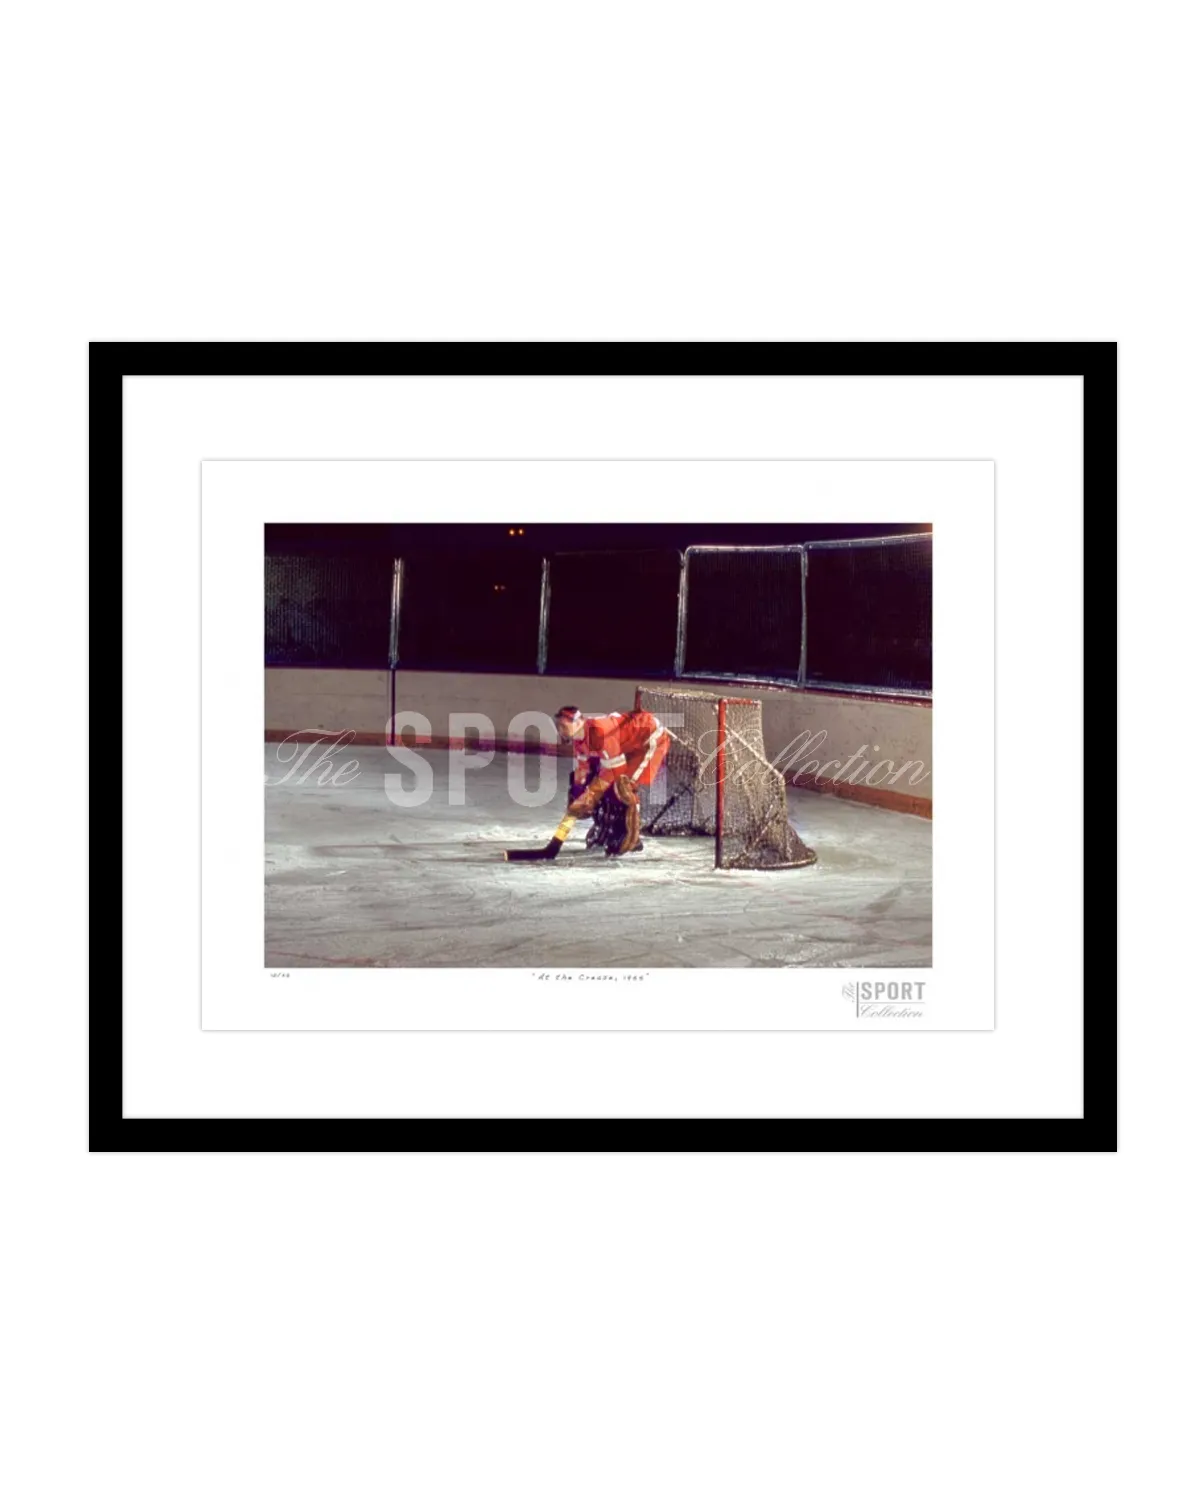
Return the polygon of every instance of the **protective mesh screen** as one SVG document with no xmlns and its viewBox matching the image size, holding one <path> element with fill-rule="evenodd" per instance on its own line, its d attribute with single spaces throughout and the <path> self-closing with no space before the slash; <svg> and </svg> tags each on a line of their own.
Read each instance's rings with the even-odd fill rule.
<svg viewBox="0 0 1200 1500">
<path fill-rule="evenodd" d="M 515 554 L 503 549 L 465 549 L 461 552 L 417 553 L 405 556 L 399 637 L 399 658 L 401 666 L 451 670 L 536 671 L 541 591 L 541 559 L 532 553 Z"/>
<path fill-rule="evenodd" d="M 336 666 L 352 668 L 386 668 L 388 664 L 393 560 L 385 556 L 333 557 L 269 555 L 265 557 L 265 660 L 268 665 L 299 666 Z"/>
<path fill-rule="evenodd" d="M 832 548 L 813 547 L 809 550 L 806 589 L 808 614 L 807 681 L 932 691 L 932 534 L 911 540 L 887 545 L 872 543 Z"/>
<path fill-rule="evenodd" d="M 806 846 L 789 821 L 784 776 L 768 761 L 763 743 L 760 701 L 725 700 L 725 731 L 722 755 L 719 695 L 642 686 L 637 696 L 641 707 L 662 719 L 673 738 L 660 773 L 642 795 L 642 834 L 716 836 L 715 864 L 721 868 L 763 869 L 800 867 L 816 862 L 817 855 Z"/>
<path fill-rule="evenodd" d="M 551 557 L 547 668 L 549 672 L 668 675 L 673 671 L 676 642 L 680 555 L 677 551 L 664 549 L 623 552 L 562 553 Z"/>
<path fill-rule="evenodd" d="M 729 677 L 766 677 L 795 682 L 799 675 L 802 633 L 802 553 L 750 548 L 733 548 L 710 551 L 694 550 L 687 553 L 687 604 L 685 670 Z"/>
</svg>

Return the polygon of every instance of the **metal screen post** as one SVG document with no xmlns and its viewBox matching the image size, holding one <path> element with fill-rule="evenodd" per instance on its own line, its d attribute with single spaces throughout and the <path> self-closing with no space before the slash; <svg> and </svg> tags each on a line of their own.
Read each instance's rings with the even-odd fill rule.
<svg viewBox="0 0 1200 1500">
<path fill-rule="evenodd" d="M 403 559 L 394 559 L 391 599 L 389 645 L 389 666 L 393 668 L 398 665 L 399 648 L 400 615 L 403 581 Z"/>
<path fill-rule="evenodd" d="M 403 585 L 403 558 L 394 559 L 391 601 L 389 641 L 389 668 L 390 710 L 387 727 L 387 744 L 395 744 L 394 730 L 396 687 L 396 673 L 398 668 L 400 619 Z"/>
<path fill-rule="evenodd" d="M 680 575 L 677 598 L 677 629 L 674 673 L 677 680 L 683 677 L 686 649 L 687 602 L 687 583 L 688 549 L 680 555 Z"/>
<path fill-rule="evenodd" d="M 551 587 L 550 570 L 550 558 L 545 556 L 542 561 L 538 643 L 537 671 L 540 675 L 546 673 L 548 658 L 548 631 Z"/>
<path fill-rule="evenodd" d="M 801 552 L 801 607 L 802 611 L 801 628 L 801 650 L 798 683 L 802 686 L 806 685 L 807 673 L 808 621 L 807 592 L 808 556 L 807 546 Z"/>
<path fill-rule="evenodd" d="M 726 698 L 720 698 L 718 704 L 717 743 L 716 829 L 716 840 L 715 861 L 717 868 L 721 867 L 722 860 L 725 811 L 726 728 Z"/>
</svg>

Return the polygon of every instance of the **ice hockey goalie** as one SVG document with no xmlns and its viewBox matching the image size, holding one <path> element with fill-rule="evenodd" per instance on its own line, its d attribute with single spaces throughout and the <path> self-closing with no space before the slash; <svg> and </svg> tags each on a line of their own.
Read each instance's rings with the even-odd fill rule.
<svg viewBox="0 0 1200 1500">
<path fill-rule="evenodd" d="M 671 735 L 655 715 L 638 709 L 599 716 L 585 716 L 577 706 L 567 704 L 554 715 L 559 740 L 575 744 L 568 812 L 578 817 L 591 817 L 594 821 L 587 840 L 589 847 L 602 846 L 608 855 L 621 856 L 643 850 L 640 832 L 640 792 L 652 782 L 668 751 Z"/>
</svg>

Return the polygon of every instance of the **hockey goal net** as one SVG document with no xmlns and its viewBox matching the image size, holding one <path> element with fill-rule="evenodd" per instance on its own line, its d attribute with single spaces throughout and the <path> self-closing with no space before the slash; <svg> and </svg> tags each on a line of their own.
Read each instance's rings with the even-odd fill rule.
<svg viewBox="0 0 1200 1500">
<path fill-rule="evenodd" d="M 642 795 L 641 832 L 650 835 L 705 835 L 716 838 L 715 864 L 718 868 L 745 869 L 796 868 L 814 863 L 818 857 L 801 839 L 788 820 L 785 778 L 766 756 L 763 738 L 761 701 L 693 690 L 639 687 L 637 705 L 660 718 L 673 737 L 661 772 Z"/>
</svg>

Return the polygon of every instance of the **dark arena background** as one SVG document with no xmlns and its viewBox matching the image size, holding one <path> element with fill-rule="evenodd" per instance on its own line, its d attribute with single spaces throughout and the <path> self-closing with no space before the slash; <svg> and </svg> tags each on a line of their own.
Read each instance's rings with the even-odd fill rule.
<svg viewBox="0 0 1200 1500">
<path fill-rule="evenodd" d="M 273 967 L 333 966 L 550 968 L 699 966 L 926 967 L 932 963 L 932 527 L 922 523 L 771 525 L 536 525 L 495 524 L 275 525 L 265 526 L 266 963 Z M 556 744 L 549 716 L 565 702 L 597 715 L 634 708 L 640 689 L 651 711 L 678 710 L 671 754 L 643 801 L 643 824 L 687 783 L 688 826 L 665 819 L 641 849 L 616 860 L 585 844 L 586 822 L 575 825 L 555 860 L 507 864 L 505 849 L 544 846 L 566 810 L 570 762 Z M 745 825 L 775 820 L 760 858 Z M 801 869 L 770 852 L 796 846 L 817 856 Z"/>
</svg>

